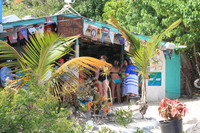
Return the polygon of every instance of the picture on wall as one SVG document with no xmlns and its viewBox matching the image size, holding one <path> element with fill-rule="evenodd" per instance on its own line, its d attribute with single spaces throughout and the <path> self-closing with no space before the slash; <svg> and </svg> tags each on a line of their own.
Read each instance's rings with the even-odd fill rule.
<svg viewBox="0 0 200 133">
<path fill-rule="evenodd" d="M 150 74 L 150 77 L 148 81 L 148 86 L 161 86 L 161 78 L 162 80 L 161 72 L 154 72 Z"/>
</svg>

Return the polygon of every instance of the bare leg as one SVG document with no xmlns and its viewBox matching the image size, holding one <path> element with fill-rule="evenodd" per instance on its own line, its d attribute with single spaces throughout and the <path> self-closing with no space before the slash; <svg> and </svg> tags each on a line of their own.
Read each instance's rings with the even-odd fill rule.
<svg viewBox="0 0 200 133">
<path fill-rule="evenodd" d="M 126 97 L 126 101 L 128 104 L 129 100 L 129 96 L 130 98 L 129 93 Z"/>
<path fill-rule="evenodd" d="M 121 83 L 120 83 L 116 85 L 117 97 L 118 103 L 122 102 L 121 101 L 121 90 L 120 89 Z"/>
<path fill-rule="evenodd" d="M 107 93 L 109 82 L 108 80 L 104 80 L 102 85 L 103 87 L 103 97 L 104 95 L 107 99 L 108 95 Z"/>
<path fill-rule="evenodd" d="M 138 96 L 136 94 L 132 93 L 131 92 L 130 96 Z"/>
<path fill-rule="evenodd" d="M 115 89 L 116 85 L 112 80 L 111 82 L 111 90 L 113 101 L 114 103 L 115 99 L 114 100 L 115 93 Z"/>
<path fill-rule="evenodd" d="M 103 83 L 99 81 L 99 95 L 102 96 L 103 96 Z"/>
</svg>

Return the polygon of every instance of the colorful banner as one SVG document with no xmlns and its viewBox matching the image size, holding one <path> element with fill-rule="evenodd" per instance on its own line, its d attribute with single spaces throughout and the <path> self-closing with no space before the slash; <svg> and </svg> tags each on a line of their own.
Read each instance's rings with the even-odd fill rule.
<svg viewBox="0 0 200 133">
<path fill-rule="evenodd" d="M 58 33 L 64 35 L 65 37 L 76 36 L 74 35 L 79 35 L 83 36 L 83 19 L 79 18 L 68 17 L 58 16 Z"/>
<path fill-rule="evenodd" d="M 92 40 L 97 40 L 98 38 L 97 39 L 97 34 L 98 28 L 94 26 L 90 26 L 90 35 Z"/>
<path fill-rule="evenodd" d="M 105 37 L 109 35 L 110 31 L 110 29 L 106 27 L 102 26 L 102 38 L 101 39 L 103 43 L 105 41 Z"/>
</svg>

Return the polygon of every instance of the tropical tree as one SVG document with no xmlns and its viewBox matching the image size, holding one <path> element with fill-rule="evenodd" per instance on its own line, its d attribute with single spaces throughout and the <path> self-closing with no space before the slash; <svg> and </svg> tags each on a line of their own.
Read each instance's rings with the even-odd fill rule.
<svg viewBox="0 0 200 133">
<path fill-rule="evenodd" d="M 93 19 L 101 22 L 104 21 L 102 16 L 104 7 L 106 3 L 107 2 L 110 0 L 76 0 L 76 1 L 73 6 L 75 10 L 79 12 L 82 16 L 86 17 L 91 18 Z"/>
<path fill-rule="evenodd" d="M 180 18 L 183 18 L 183 23 L 178 27 L 174 30 L 170 32 L 165 36 L 164 40 L 171 41 L 178 45 L 178 44 L 182 45 L 186 44 L 189 46 L 194 43 L 199 43 L 199 26 L 200 20 L 199 18 L 200 12 L 199 0 L 175 0 L 171 1 L 161 0 L 112 0 L 108 2 L 105 5 L 103 17 L 108 18 L 111 14 L 118 20 L 120 24 L 125 27 L 130 31 L 149 36 L 153 36 L 158 34 L 158 33 L 162 32 L 168 27 L 175 21 Z"/>
<path fill-rule="evenodd" d="M 147 71 L 147 67 L 150 65 L 150 61 L 156 54 L 157 49 L 158 51 L 159 42 L 161 42 L 163 37 L 170 31 L 172 30 L 179 25 L 182 21 L 181 19 L 178 20 L 168 27 L 164 32 L 153 37 L 149 40 L 145 42 L 140 40 L 134 35 L 125 28 L 118 23 L 113 17 L 110 17 L 110 19 L 108 22 L 110 23 L 118 29 L 122 34 L 130 43 L 131 44 L 130 55 L 134 61 L 136 66 L 138 67 L 138 70 L 137 70 L 142 77 L 142 95 L 139 104 L 139 109 L 142 115 L 144 115 L 145 114 L 148 107 L 147 102 L 147 101 L 146 80 L 150 72 Z"/>
<path fill-rule="evenodd" d="M 10 0 L 6 2 L 4 2 L 3 7 L 3 16 L 6 16 L 14 14 L 21 18 L 27 15 L 30 15 L 36 17 L 40 17 L 52 15 L 56 13 L 62 9 L 66 3 L 65 4 L 64 0 Z M 72 5 L 74 9 L 78 12 L 83 16 L 89 18 L 91 18 L 98 21 L 103 21 L 103 17 L 102 16 L 105 3 L 110 0 L 76 0 L 76 2 Z"/>
<path fill-rule="evenodd" d="M 71 46 L 76 38 L 80 36 L 69 37 L 65 38 L 56 34 L 52 33 L 50 34 L 46 34 L 42 37 L 36 34 L 30 38 L 30 41 L 26 43 L 20 52 L 15 50 L 14 48 L 5 42 L 1 41 L 0 50 L 0 59 L 3 60 L 11 59 L 15 61 L 11 62 L 3 62 L 0 66 L 7 66 L 13 68 L 17 68 L 16 72 L 22 72 L 23 74 L 22 78 L 20 78 L 12 83 L 9 87 L 11 86 L 15 88 L 21 88 L 25 85 L 27 85 L 27 81 L 33 80 L 38 82 L 35 83 L 39 85 L 45 86 L 51 90 L 49 91 L 56 95 L 60 96 L 61 92 L 64 93 L 70 92 L 78 88 L 78 76 L 74 72 L 78 73 L 85 77 L 89 75 L 91 70 L 94 71 L 104 66 L 110 67 L 110 64 L 91 57 L 82 57 L 73 59 L 67 62 L 61 66 L 56 71 L 54 68 L 56 61 L 60 58 L 66 54 L 70 54 L 72 50 Z"/>
<path fill-rule="evenodd" d="M 181 25 L 175 29 L 167 33 L 163 40 L 167 42 L 171 42 L 177 45 L 186 45 L 188 49 L 183 49 L 187 54 L 188 58 L 189 58 L 187 63 L 191 64 L 193 68 L 192 70 L 187 70 L 195 74 L 196 72 L 196 76 L 192 75 L 190 79 L 195 80 L 192 78 L 199 77 L 198 72 L 200 67 L 200 63 L 195 59 L 199 60 L 198 51 L 200 51 L 199 38 L 200 34 L 199 30 L 200 24 L 200 6 L 199 0 L 142 0 L 111 0 L 105 4 L 103 17 L 106 19 L 111 15 L 115 17 L 117 21 L 129 31 L 148 36 L 154 36 L 164 31 L 168 27 L 175 21 L 181 17 L 183 21 Z M 197 47 L 195 51 L 193 47 Z"/>
</svg>

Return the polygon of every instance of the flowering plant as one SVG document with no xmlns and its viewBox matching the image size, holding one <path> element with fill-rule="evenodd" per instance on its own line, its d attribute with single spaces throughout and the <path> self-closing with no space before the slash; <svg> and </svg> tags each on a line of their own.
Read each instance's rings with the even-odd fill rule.
<svg viewBox="0 0 200 133">
<path fill-rule="evenodd" d="M 159 114 L 162 117 L 166 120 L 178 120 L 182 118 L 183 115 L 184 117 L 187 111 L 188 113 L 188 108 L 187 110 L 186 105 L 179 102 L 178 103 L 178 99 L 172 100 L 165 98 L 161 100 L 159 108 L 158 107 Z"/>
<path fill-rule="evenodd" d="M 92 102 L 88 102 L 84 104 L 81 104 L 81 110 L 84 111 L 90 111 L 91 110 L 91 106 L 94 104 Z"/>
</svg>

